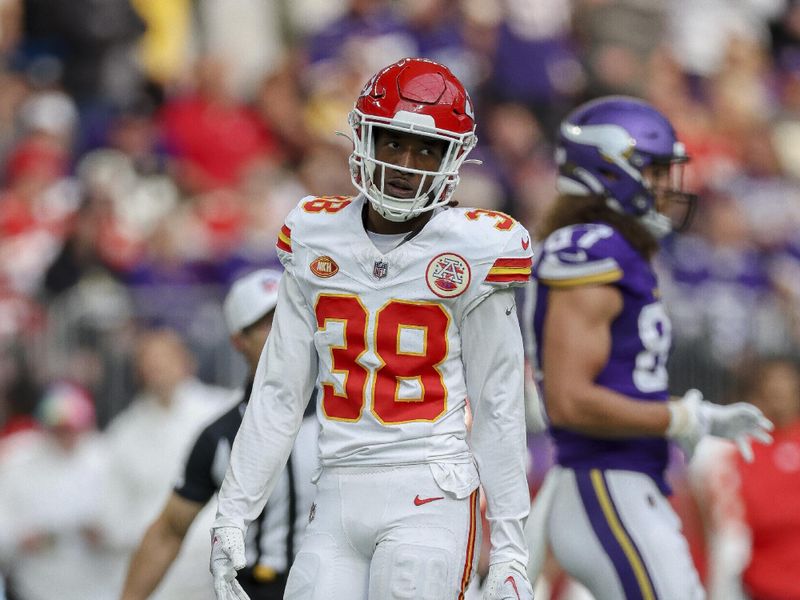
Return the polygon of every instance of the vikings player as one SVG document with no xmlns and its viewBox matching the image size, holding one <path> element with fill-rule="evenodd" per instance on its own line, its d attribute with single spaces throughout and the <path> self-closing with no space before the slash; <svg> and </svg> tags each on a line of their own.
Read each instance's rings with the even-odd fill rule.
<svg viewBox="0 0 800 600">
<path fill-rule="evenodd" d="M 559 196 L 544 223 L 532 284 L 535 355 L 558 465 L 549 484 L 554 490 L 544 532 L 559 562 L 574 577 L 588 587 L 598 600 L 641 599 L 695 600 L 705 596 L 680 529 L 680 523 L 664 495 L 670 493 L 664 477 L 669 439 L 677 441 L 688 454 L 705 434 L 735 440 L 746 457 L 751 456 L 750 438 L 768 442 L 771 423 L 753 406 L 744 402 L 722 407 L 704 400 L 700 392 L 692 389 L 681 398 L 669 398 L 666 361 L 671 341 L 669 318 L 659 298 L 658 283 L 650 261 L 664 235 L 687 224 L 694 198 L 681 191 L 680 170 L 688 159 L 668 120 L 648 103 L 629 97 L 604 97 L 578 107 L 560 126 L 557 152 Z"/>
<path fill-rule="evenodd" d="M 478 486 L 482 485 L 487 501 L 491 548 L 484 600 L 530 600 L 533 594 L 525 573 L 528 558 L 522 529 L 530 505 L 525 470 L 522 339 L 514 308 L 514 289 L 528 281 L 533 260 L 526 228 L 500 212 L 454 208 L 450 198 L 459 180 L 458 170 L 476 142 L 472 103 L 462 85 L 445 66 L 423 59 L 404 59 L 380 71 L 365 85 L 350 116 L 355 148 L 349 163 L 357 197 L 304 197 L 287 218 L 276 245 L 285 271 L 271 331 L 220 493 L 212 550 L 212 567 L 218 599 L 244 598 L 233 577 L 244 561 L 243 531 L 260 512 L 285 463 L 312 389 L 317 386 L 321 473 L 305 539 L 290 572 L 285 598 L 293 600 L 463 600 L 472 573 L 479 541 Z M 466 397 L 474 414 L 470 433 L 465 428 Z"/>
</svg>

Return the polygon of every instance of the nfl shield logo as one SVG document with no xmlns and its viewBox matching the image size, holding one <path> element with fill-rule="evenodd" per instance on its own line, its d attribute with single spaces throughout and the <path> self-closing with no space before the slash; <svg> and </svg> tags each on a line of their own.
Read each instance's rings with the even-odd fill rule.
<svg viewBox="0 0 800 600">
<path fill-rule="evenodd" d="M 388 263 L 382 260 L 379 260 L 374 263 L 373 274 L 376 278 L 380 279 L 384 278 L 387 274 L 388 270 Z"/>
</svg>

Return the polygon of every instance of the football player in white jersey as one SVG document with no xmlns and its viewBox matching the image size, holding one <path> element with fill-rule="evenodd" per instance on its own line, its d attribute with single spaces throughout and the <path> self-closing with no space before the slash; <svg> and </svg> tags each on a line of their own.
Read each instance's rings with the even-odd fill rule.
<svg viewBox="0 0 800 600">
<path fill-rule="evenodd" d="M 460 167 L 476 142 L 472 104 L 463 86 L 446 67 L 426 59 L 404 59 L 378 72 L 364 87 L 350 116 L 355 148 L 349 163 L 357 197 L 304 197 L 288 217 L 276 243 L 285 269 L 273 325 L 220 493 L 213 533 L 211 564 L 218 599 L 245 598 L 235 580 L 236 570 L 244 564 L 243 533 L 268 499 L 287 458 L 313 386 L 318 387 L 320 473 L 306 537 L 289 575 L 285 598 L 295 600 L 462 599 L 475 567 L 481 537 L 477 487 L 483 485 L 490 528 L 490 568 L 484 587 L 484 600 L 531 600 L 523 526 L 529 510 L 523 394 L 523 352 L 512 287 L 526 284 L 531 272 L 529 233 L 511 217 L 495 211 L 455 208 L 451 199 Z M 473 418 L 470 432 L 464 423 L 468 397 Z"/>
</svg>

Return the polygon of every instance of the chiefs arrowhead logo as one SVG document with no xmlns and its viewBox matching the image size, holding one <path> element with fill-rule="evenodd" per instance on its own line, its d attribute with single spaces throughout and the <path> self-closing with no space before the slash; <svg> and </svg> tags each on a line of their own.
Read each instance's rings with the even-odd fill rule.
<svg viewBox="0 0 800 600">
<path fill-rule="evenodd" d="M 521 246 L 523 250 L 527 250 L 529 246 L 530 242 L 530 239 L 528 238 L 523 238 L 525 239 L 521 239 Z"/>
<path fill-rule="evenodd" d="M 330 278 L 338 272 L 339 268 L 335 261 L 330 256 L 321 256 L 310 263 L 310 270 L 317 276 L 321 278 Z"/>
</svg>

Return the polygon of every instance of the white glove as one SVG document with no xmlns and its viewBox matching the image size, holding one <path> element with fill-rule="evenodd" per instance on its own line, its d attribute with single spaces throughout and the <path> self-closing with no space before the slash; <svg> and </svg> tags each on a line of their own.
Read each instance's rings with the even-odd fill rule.
<svg viewBox="0 0 800 600">
<path fill-rule="evenodd" d="M 526 567 L 518 561 L 507 561 L 490 565 L 489 571 L 483 588 L 483 600 L 533 600 L 533 591 L 526 573 Z"/>
<path fill-rule="evenodd" d="M 218 527 L 212 529 L 212 543 L 210 567 L 214 583 L 214 588 L 217 600 L 250 600 L 236 579 L 237 571 L 245 567 L 246 563 L 244 537 L 243 531 L 236 527 Z"/>
<path fill-rule="evenodd" d="M 670 422 L 665 437 L 676 440 L 686 452 L 687 459 L 691 459 L 696 446 L 704 435 L 711 435 L 734 441 L 746 462 L 752 462 L 753 456 L 751 445 L 751 438 L 766 444 L 772 443 L 772 437 L 769 432 L 775 428 L 772 422 L 764 416 L 760 410 L 752 404 L 740 402 L 724 406 L 705 401 L 701 392 L 692 388 L 679 400 L 669 402 Z"/>
</svg>

